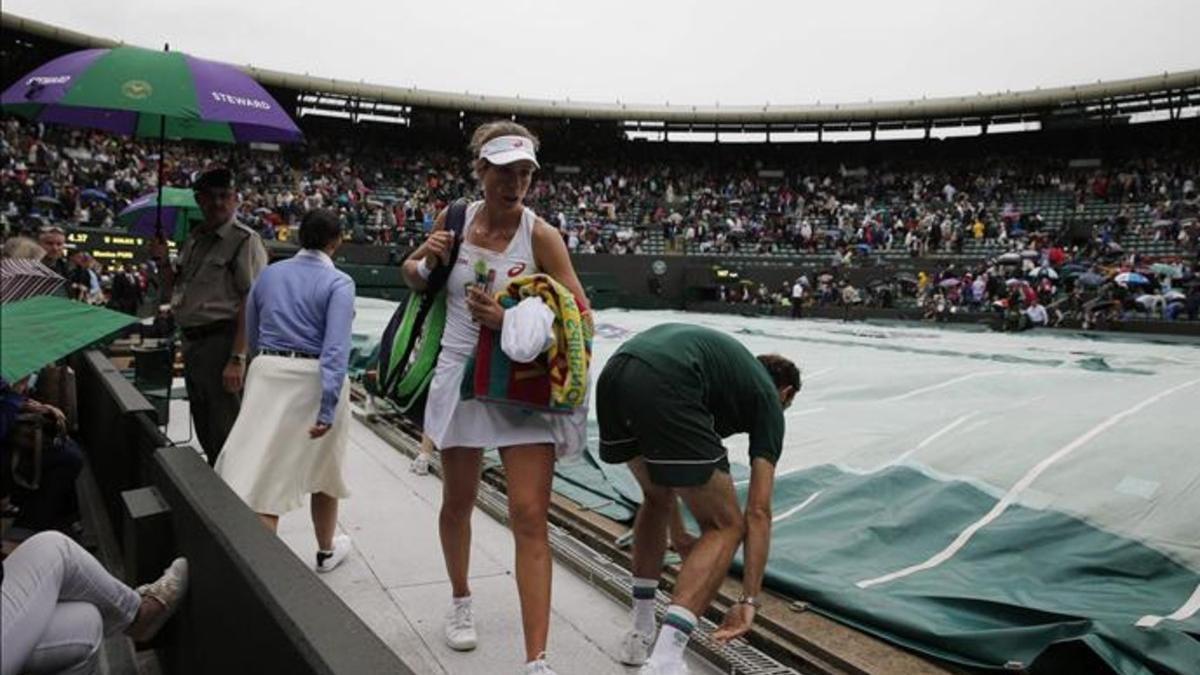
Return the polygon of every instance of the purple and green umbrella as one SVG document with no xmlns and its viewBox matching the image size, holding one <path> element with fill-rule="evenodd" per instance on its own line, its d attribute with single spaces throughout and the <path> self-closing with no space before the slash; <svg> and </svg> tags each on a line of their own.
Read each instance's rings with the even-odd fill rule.
<svg viewBox="0 0 1200 675">
<path fill-rule="evenodd" d="M 91 49 L 74 52 L 52 60 L 35 69 L 0 94 L 0 110 L 45 123 L 92 128 L 116 134 L 160 139 L 159 188 L 163 187 L 162 147 L 167 139 L 191 139 L 233 143 L 263 142 L 282 143 L 303 141 L 303 134 L 286 112 L 254 79 L 232 65 L 200 59 L 182 53 L 123 46 L 110 49 Z M 161 221 L 156 215 L 155 233 L 161 232 Z"/>
<path fill-rule="evenodd" d="M 191 221 L 203 221 L 203 216 L 195 199 L 193 190 L 186 188 L 164 187 L 160 198 L 158 192 L 146 194 L 133 201 L 117 215 L 116 222 L 134 234 L 147 237 L 156 235 L 158 228 L 158 207 L 161 202 L 162 234 L 178 243 L 185 241 L 190 230 Z"/>
<path fill-rule="evenodd" d="M 0 104 L 4 111 L 42 122 L 93 128 L 117 134 L 156 138 L 193 139 L 233 143 L 260 142 L 297 142 L 304 139 L 300 130 L 282 107 L 256 81 L 235 66 L 196 58 L 183 53 L 124 46 L 108 49 L 88 49 L 53 59 L 27 74 L 0 95 Z"/>
</svg>

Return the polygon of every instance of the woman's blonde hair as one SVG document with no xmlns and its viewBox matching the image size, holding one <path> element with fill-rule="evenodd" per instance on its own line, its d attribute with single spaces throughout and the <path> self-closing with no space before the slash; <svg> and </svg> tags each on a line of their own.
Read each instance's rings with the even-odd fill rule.
<svg viewBox="0 0 1200 675">
<path fill-rule="evenodd" d="M 516 122 L 508 120 L 498 120 L 481 124 L 473 133 L 469 145 L 470 152 L 472 153 L 474 174 L 477 179 L 488 165 L 486 160 L 479 158 L 479 153 L 485 144 L 498 137 L 512 135 L 528 138 L 533 144 L 535 152 L 540 148 L 540 141 L 528 128 Z"/>
<path fill-rule="evenodd" d="M 4 243 L 3 250 L 3 254 L 4 258 L 23 259 L 42 260 L 46 254 L 45 249 L 36 241 L 30 238 L 18 236 L 9 239 Z"/>
</svg>

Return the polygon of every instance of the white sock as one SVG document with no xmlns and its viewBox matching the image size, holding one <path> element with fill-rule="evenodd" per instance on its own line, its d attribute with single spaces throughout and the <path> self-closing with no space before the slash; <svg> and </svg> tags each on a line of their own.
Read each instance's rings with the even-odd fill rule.
<svg viewBox="0 0 1200 675">
<path fill-rule="evenodd" d="M 452 598 L 453 607 L 457 608 L 463 606 L 471 607 L 472 601 L 472 597 L 468 595 L 468 596 Z"/>
<path fill-rule="evenodd" d="M 632 617 L 634 630 L 646 635 L 652 635 L 655 629 L 655 595 L 658 585 L 658 579 L 633 577 Z"/>
<path fill-rule="evenodd" d="M 656 664 L 661 665 L 682 662 L 684 651 L 697 622 L 696 616 L 685 608 L 674 604 L 669 607 L 652 653 L 649 660 Z"/>
</svg>

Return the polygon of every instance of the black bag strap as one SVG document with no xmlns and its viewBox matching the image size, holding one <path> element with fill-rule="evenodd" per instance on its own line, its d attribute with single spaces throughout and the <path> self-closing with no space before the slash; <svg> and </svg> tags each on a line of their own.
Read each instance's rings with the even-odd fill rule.
<svg viewBox="0 0 1200 675">
<path fill-rule="evenodd" d="M 467 199 L 461 198 L 456 200 L 448 207 L 445 225 L 445 230 L 455 235 L 448 264 L 436 266 L 430 275 L 425 292 L 428 296 L 433 296 L 445 286 L 458 256 L 464 234 L 466 210 L 468 205 Z"/>
</svg>

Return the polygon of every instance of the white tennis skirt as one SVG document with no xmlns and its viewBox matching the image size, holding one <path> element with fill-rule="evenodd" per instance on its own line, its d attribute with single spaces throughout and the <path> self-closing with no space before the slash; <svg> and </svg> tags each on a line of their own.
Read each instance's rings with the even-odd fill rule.
<svg viewBox="0 0 1200 675">
<path fill-rule="evenodd" d="M 439 450 L 457 447 L 476 448 L 499 448 L 520 445 L 543 444 L 556 444 L 553 422 L 546 414 L 524 410 L 511 406 L 461 399 L 461 386 L 469 356 L 443 349 L 440 353 L 428 394 L 424 419 L 424 432 Z"/>
<path fill-rule="evenodd" d="M 238 417 L 216 463 L 216 471 L 226 482 L 257 514 L 281 515 L 302 506 L 307 495 L 320 492 L 336 498 L 345 498 L 350 494 L 343 481 L 342 470 L 351 421 L 348 386 L 344 381 L 331 429 L 321 438 L 311 440 L 307 431 L 317 422 L 322 393 L 319 360 L 260 355 L 251 362 L 246 378 L 243 400 Z"/>
</svg>

